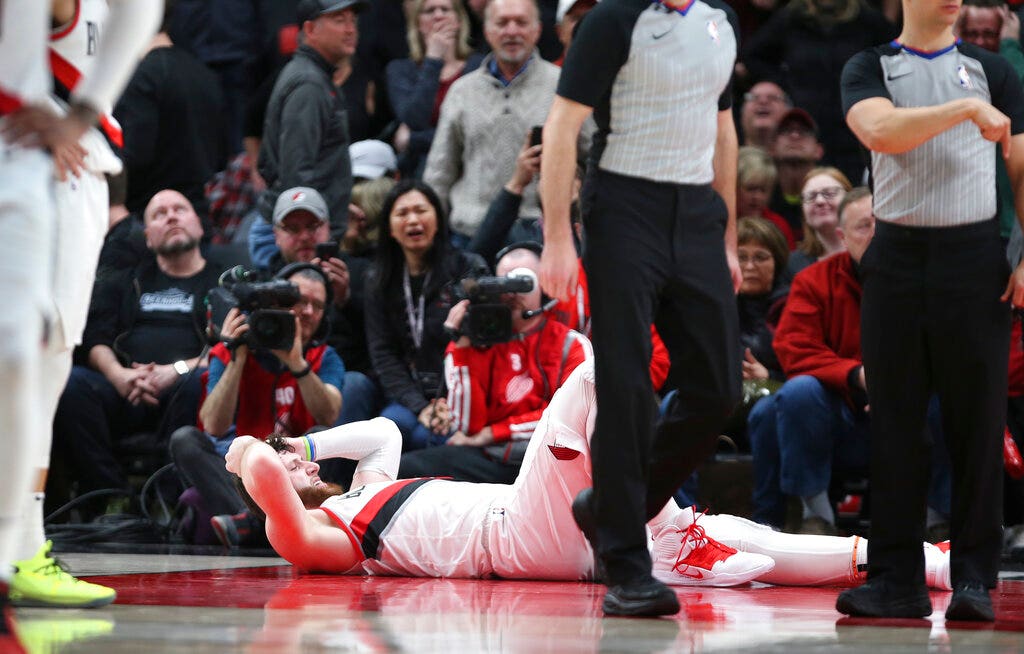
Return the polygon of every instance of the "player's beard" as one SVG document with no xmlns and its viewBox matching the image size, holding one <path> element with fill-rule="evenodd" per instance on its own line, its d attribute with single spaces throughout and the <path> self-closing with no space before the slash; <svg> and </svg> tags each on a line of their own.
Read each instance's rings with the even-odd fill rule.
<svg viewBox="0 0 1024 654">
<path fill-rule="evenodd" d="M 313 509 L 319 507 L 324 501 L 331 497 L 345 493 L 345 489 L 339 485 L 327 482 L 322 482 L 321 484 L 304 488 L 298 491 L 299 497 L 306 509 Z"/>
</svg>

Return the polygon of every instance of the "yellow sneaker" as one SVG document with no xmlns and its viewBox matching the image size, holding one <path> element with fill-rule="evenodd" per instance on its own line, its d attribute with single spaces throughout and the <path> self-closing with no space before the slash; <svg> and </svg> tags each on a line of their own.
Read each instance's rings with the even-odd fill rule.
<svg viewBox="0 0 1024 654">
<path fill-rule="evenodd" d="M 116 590 L 80 580 L 68 574 L 60 561 L 50 556 L 53 541 L 47 541 L 33 558 L 14 562 L 15 572 L 10 582 L 9 599 L 14 606 L 22 606 L 58 608 L 86 608 L 103 606 L 113 602 L 116 597 Z"/>
<path fill-rule="evenodd" d="M 114 621 L 107 619 L 88 619 L 72 617 L 75 614 L 67 614 L 69 619 L 55 619 L 51 617 L 44 619 L 33 619 L 29 617 L 19 617 L 15 629 L 19 641 L 26 654 L 51 654 L 67 650 L 71 646 L 81 646 L 84 642 L 110 635 L 114 629 Z M 103 651 L 94 647 L 99 643 L 93 643 L 92 651 Z"/>
</svg>

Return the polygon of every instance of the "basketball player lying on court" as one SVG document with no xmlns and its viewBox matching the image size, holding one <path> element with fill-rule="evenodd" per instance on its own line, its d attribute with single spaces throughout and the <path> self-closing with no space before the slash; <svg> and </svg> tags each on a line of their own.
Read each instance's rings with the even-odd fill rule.
<svg viewBox="0 0 1024 654">
<path fill-rule="evenodd" d="M 225 458 L 228 470 L 240 476 L 245 490 L 266 515 L 266 533 L 276 552 L 299 568 L 317 572 L 437 577 L 581 580 L 593 578 L 593 552 L 571 516 L 571 502 L 582 489 L 591 486 L 589 437 L 595 417 L 593 369 L 591 361 L 580 364 L 554 396 L 533 435 L 518 477 L 513 485 L 471 483 L 429 478 L 396 480 L 402 440 L 396 425 L 384 418 L 345 425 L 299 438 L 275 439 L 278 450 L 249 436 L 236 437 Z M 855 584 L 863 581 L 868 545 L 864 539 L 784 534 L 741 518 L 725 515 L 695 515 L 691 508 L 680 509 L 671 500 L 649 524 L 655 577 L 674 585 L 732 586 L 752 581 L 791 585 Z M 336 456 L 358 460 L 351 492 L 319 480 L 316 461 Z M 948 553 L 925 543 L 927 583 L 934 588 L 950 590 Z"/>
</svg>

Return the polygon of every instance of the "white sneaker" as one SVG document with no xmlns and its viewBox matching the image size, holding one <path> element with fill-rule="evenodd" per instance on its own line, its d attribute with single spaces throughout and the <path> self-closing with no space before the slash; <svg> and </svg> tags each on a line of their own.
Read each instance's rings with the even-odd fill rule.
<svg viewBox="0 0 1024 654">
<path fill-rule="evenodd" d="M 924 544 L 926 582 L 927 586 L 934 589 L 952 591 L 950 572 L 950 555 L 949 551 L 950 541 L 943 541 L 934 545 L 926 542 Z"/>
<path fill-rule="evenodd" d="M 709 537 L 695 519 L 687 528 L 681 529 L 672 525 L 665 525 L 654 535 L 653 558 L 653 576 L 664 583 L 672 585 L 721 587 L 741 585 L 769 572 L 775 567 L 774 559 L 764 555 L 738 551 Z"/>
</svg>

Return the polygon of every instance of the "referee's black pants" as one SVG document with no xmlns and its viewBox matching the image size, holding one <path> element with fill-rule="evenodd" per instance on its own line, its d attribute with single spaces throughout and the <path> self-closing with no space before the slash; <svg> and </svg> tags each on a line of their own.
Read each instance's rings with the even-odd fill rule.
<svg viewBox="0 0 1024 654">
<path fill-rule="evenodd" d="M 663 184 L 595 170 L 586 182 L 582 197 L 586 236 L 584 263 L 589 285 L 598 410 L 592 444 L 594 499 L 599 554 L 606 564 L 609 585 L 650 575 L 651 563 L 645 536 L 645 520 L 658 512 L 682 482 L 713 452 L 719 432 L 739 398 L 741 381 L 737 307 L 723 246 L 727 214 L 723 200 L 711 187 Z M 653 321 L 666 345 L 679 389 L 678 399 L 655 431 L 656 410 L 649 370 L 651 351 L 650 326 Z"/>
<path fill-rule="evenodd" d="M 903 586 L 925 584 L 923 552 L 930 446 L 924 430 L 927 401 L 934 391 L 939 397 L 943 428 L 952 466 L 951 543 L 951 572 L 953 585 L 969 580 L 995 586 L 1000 561 L 1002 505 L 1002 435 L 1006 418 L 1010 307 L 998 299 L 1006 287 L 1009 271 L 995 220 L 948 228 L 915 228 L 877 222 L 875 237 L 863 257 L 862 348 L 871 414 L 871 532 L 869 542 L 869 579 L 882 579 Z"/>
</svg>

